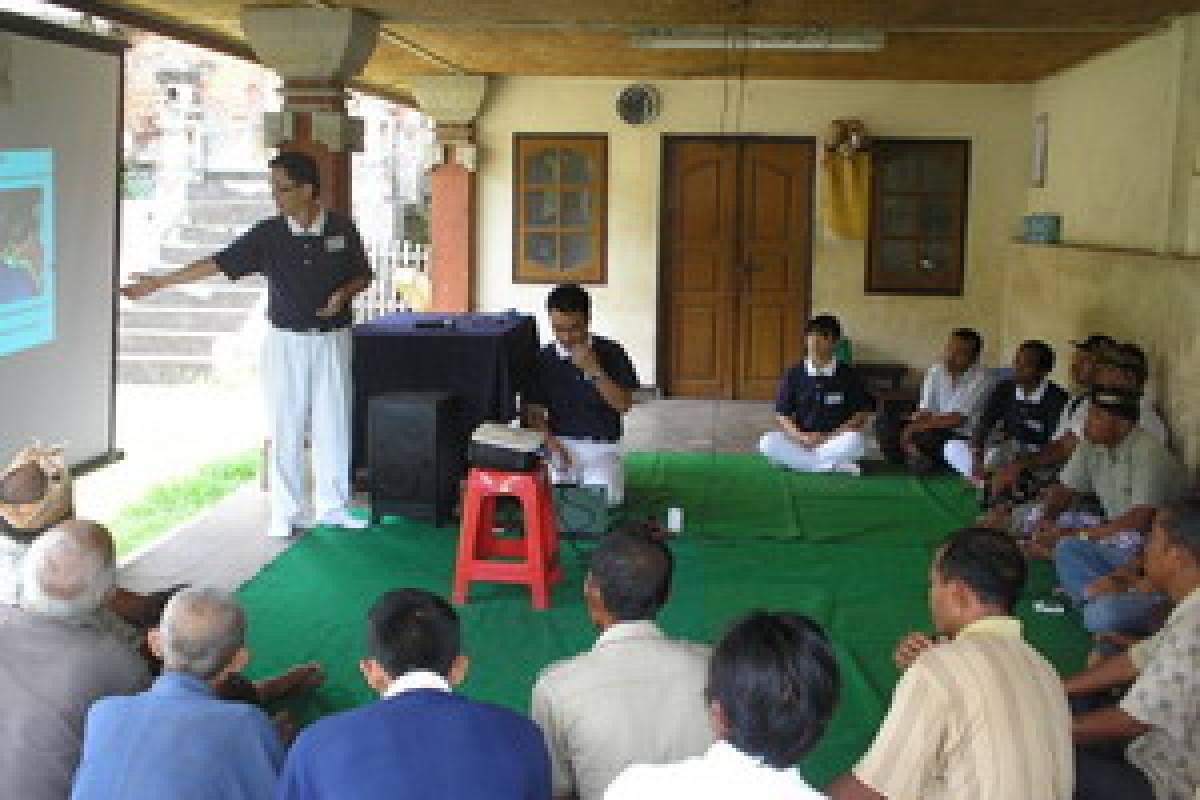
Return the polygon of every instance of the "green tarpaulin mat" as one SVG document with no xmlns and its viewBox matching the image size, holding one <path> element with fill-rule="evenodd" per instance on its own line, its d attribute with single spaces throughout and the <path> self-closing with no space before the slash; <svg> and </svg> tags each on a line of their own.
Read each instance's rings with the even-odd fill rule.
<svg viewBox="0 0 1200 800">
<path fill-rule="evenodd" d="M 947 532 L 970 522 L 976 512 L 973 496 L 957 478 L 918 479 L 899 475 L 796 475 L 773 468 L 756 456 L 652 453 L 627 456 L 627 504 L 631 514 L 661 514 L 669 504 L 685 508 L 684 532 L 673 541 L 677 565 L 672 599 L 659 621 L 670 634 L 713 642 L 728 623 L 749 609 L 797 610 L 818 620 L 835 643 L 843 676 L 843 695 L 828 733 L 800 768 L 810 781 L 819 786 L 851 766 L 868 745 L 886 709 L 898 674 L 890 659 L 894 643 L 911 629 L 932 630 L 926 601 L 930 555 Z M 292 708 L 303 722 L 373 700 L 356 667 L 363 652 L 365 611 L 384 590 L 418 586 L 449 596 L 458 531 L 389 518 L 386 523 L 362 532 L 316 529 L 241 588 L 240 595 L 249 615 L 253 678 L 314 658 L 327 665 L 327 684 Z M 564 580 L 555 588 L 551 610 L 533 611 L 526 588 L 508 585 L 475 584 L 461 612 L 471 672 L 461 690 L 469 696 L 527 712 L 531 687 L 539 670 L 550 662 L 590 647 L 596 636 L 580 597 L 587 546 L 563 543 Z M 1081 668 L 1088 639 L 1074 615 L 1034 613 L 1029 603 L 1053 588 L 1050 565 L 1037 563 L 1020 613 L 1029 639 L 1065 674 Z"/>
</svg>

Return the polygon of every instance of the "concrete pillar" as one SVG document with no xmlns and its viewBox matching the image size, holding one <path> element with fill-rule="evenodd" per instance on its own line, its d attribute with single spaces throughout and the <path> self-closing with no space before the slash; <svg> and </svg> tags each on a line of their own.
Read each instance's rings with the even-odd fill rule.
<svg viewBox="0 0 1200 800">
<path fill-rule="evenodd" d="M 481 106 L 486 88 L 486 78 L 482 76 L 413 76 L 408 82 L 420 109 L 436 121 L 436 153 L 431 178 L 432 205 L 431 214 L 431 234 L 433 310 L 459 312 L 475 310 L 476 256 L 478 217 L 476 203 L 476 166 L 479 155 L 476 143 L 474 121 Z"/>
<path fill-rule="evenodd" d="M 267 147 L 304 152 L 318 160 L 322 178 L 321 201 L 328 207 L 348 215 L 352 212 L 351 153 L 363 151 L 363 121 L 346 114 L 346 83 L 364 68 L 378 41 L 379 20 L 359 10 L 306 7 L 245 7 L 242 11 L 242 28 L 261 63 L 277 71 L 283 79 L 284 110 L 266 114 L 264 127 Z"/>
</svg>

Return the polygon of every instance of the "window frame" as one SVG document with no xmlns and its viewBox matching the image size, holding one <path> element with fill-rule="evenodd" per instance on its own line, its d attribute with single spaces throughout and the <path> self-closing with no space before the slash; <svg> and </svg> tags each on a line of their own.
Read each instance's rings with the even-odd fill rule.
<svg viewBox="0 0 1200 800">
<path fill-rule="evenodd" d="M 865 293 L 875 295 L 960 296 L 964 295 L 970 206 L 971 140 L 962 138 L 875 138 L 873 142 L 868 228 L 866 250 Z M 884 199 L 889 196 L 925 197 L 935 195 L 958 197 L 952 211 L 957 215 L 957 225 L 951 232 L 951 268 L 944 280 L 936 284 L 924 281 L 916 281 L 905 285 L 902 281 L 882 281 L 882 243 L 890 238 L 902 239 L 906 237 L 886 237 L 882 235 Z M 942 148 L 957 148 L 962 155 L 962 179 L 957 193 L 920 191 L 912 192 L 885 192 L 883 188 L 883 172 L 877 152 L 909 147 L 915 151 Z M 920 213 L 918 209 L 917 216 L 917 231 L 912 238 L 915 243 L 925 239 L 919 227 Z"/>
<path fill-rule="evenodd" d="M 514 284 L 548 284 L 570 282 L 585 285 L 605 285 L 608 281 L 607 246 L 608 230 L 608 135 L 604 133 L 513 133 L 512 197 L 512 280 Z M 594 216 L 590 226 L 593 265 L 587 269 L 573 272 L 547 269 L 522 258 L 522 244 L 527 233 L 536 232 L 537 228 L 526 223 L 524 197 L 527 185 L 523 168 L 526 155 L 536 148 L 551 146 L 567 147 L 584 142 L 589 146 L 588 155 L 598 157 L 601 161 L 596 174 L 587 185 L 594 198 L 591 209 Z M 562 225 L 561 217 L 556 224 L 546 228 L 561 236 L 564 228 L 573 227 Z M 560 197 L 562 184 L 560 179 L 557 183 Z M 560 213 L 563 205 L 560 200 L 558 206 Z M 557 256 L 561 264 L 561 251 Z"/>
</svg>

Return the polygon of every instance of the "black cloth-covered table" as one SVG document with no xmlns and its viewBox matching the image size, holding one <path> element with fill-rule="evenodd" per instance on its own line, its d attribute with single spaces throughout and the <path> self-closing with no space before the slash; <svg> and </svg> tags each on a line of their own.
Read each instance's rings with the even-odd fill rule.
<svg viewBox="0 0 1200 800">
<path fill-rule="evenodd" d="M 366 465 L 367 398 L 375 394 L 400 391 L 444 391 L 456 394 L 462 429 L 467 434 L 484 421 L 508 422 L 518 414 L 517 395 L 528 391 L 539 343 L 534 317 L 513 313 L 421 313 L 404 312 L 387 315 L 353 327 L 353 365 L 352 470 Z"/>
</svg>

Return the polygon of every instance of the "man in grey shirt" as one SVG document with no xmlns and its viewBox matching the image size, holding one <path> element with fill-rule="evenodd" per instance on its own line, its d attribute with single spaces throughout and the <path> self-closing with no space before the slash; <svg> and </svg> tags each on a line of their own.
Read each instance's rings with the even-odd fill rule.
<svg viewBox="0 0 1200 800">
<path fill-rule="evenodd" d="M 615 777 L 631 764 L 665 764 L 704 754 L 714 740 L 704 693 L 711 650 L 707 646 L 667 638 L 654 622 L 669 594 L 673 562 L 669 549 L 660 541 L 637 535 L 615 533 L 594 552 L 584 587 L 586 605 L 601 634 L 591 650 L 548 666 L 538 678 L 532 693 L 532 716 L 542 729 L 551 756 L 554 796 L 598 800 Z"/>
<path fill-rule="evenodd" d="M 60 800 L 69 795 L 80 752 L 85 715 L 94 700 L 113 694 L 131 694 L 145 689 L 151 683 L 145 661 L 117 635 L 94 623 L 98 612 L 113 587 L 115 567 L 110 539 L 93 535 L 93 529 L 80 526 L 49 531 L 32 544 L 24 559 L 20 607 L 0 606 L 0 772 L 4 796 L 26 800 Z"/>
<path fill-rule="evenodd" d="M 1181 497 L 1186 485 L 1186 470 L 1155 436 L 1137 424 L 1141 413 L 1140 394 L 1123 388 L 1101 386 L 1092 391 L 1084 437 L 1065 466 L 1056 485 L 1048 491 L 1032 547 L 1035 554 L 1052 554 L 1061 585 L 1075 603 L 1082 607 L 1085 626 L 1094 634 L 1116 633 L 1145 635 L 1155 611 L 1166 599 L 1161 593 L 1134 591 L 1142 553 L 1143 538 L 1153 523 L 1157 509 Z M 1069 509 L 1076 497 L 1095 493 L 1103 510 L 1103 517 Z"/>
</svg>

